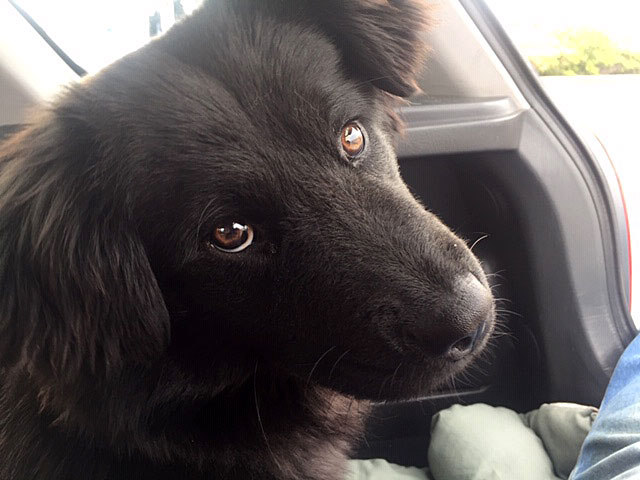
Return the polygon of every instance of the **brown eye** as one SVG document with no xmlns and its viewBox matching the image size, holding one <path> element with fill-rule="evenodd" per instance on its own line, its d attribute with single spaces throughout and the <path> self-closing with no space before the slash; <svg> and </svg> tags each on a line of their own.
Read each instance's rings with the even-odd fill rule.
<svg viewBox="0 0 640 480">
<path fill-rule="evenodd" d="M 341 141 L 342 147 L 347 156 L 353 158 L 360 154 L 364 149 L 365 142 L 363 130 L 357 123 L 352 122 L 345 125 L 342 130 L 341 137 Z"/>
<path fill-rule="evenodd" d="M 233 222 L 216 228 L 211 239 L 211 243 L 215 248 L 228 253 L 236 253 L 242 251 L 251 245 L 254 236 L 253 229 L 251 226 Z"/>
</svg>

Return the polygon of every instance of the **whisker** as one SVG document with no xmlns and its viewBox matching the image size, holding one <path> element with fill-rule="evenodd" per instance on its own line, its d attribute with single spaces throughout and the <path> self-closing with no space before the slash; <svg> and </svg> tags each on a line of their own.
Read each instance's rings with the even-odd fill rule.
<svg viewBox="0 0 640 480">
<path fill-rule="evenodd" d="M 294 89 L 293 88 L 293 93 L 299 98 L 303 101 L 310 107 L 317 112 L 318 112 L 318 108 L 314 105 L 306 98 L 297 91 Z"/>
<path fill-rule="evenodd" d="M 509 314 L 514 315 L 520 318 L 524 318 L 523 315 L 513 311 L 505 309 L 497 309 L 495 310 L 497 314 L 505 313 Z"/>
<path fill-rule="evenodd" d="M 495 272 L 491 272 L 486 274 L 487 277 L 489 278 L 496 277 L 500 278 L 504 280 L 506 278 L 501 274 L 506 273 L 506 269 L 502 269 Z"/>
<path fill-rule="evenodd" d="M 315 363 L 308 376 L 307 380 L 305 384 L 305 390 L 307 389 L 310 382 L 313 374 L 315 370 L 318 366 L 322 360 L 324 358 L 333 350 L 337 347 L 334 345 L 324 352 L 318 359 Z"/>
<path fill-rule="evenodd" d="M 382 392 L 385 386 L 387 381 L 389 381 L 390 377 L 391 376 L 386 376 L 383 380 L 380 387 L 378 394 L 378 398 L 380 398 L 382 394 Z"/>
<path fill-rule="evenodd" d="M 393 388 L 393 385 L 396 375 L 403 364 L 403 362 L 401 361 L 396 368 L 391 378 L 390 387 Z"/>
<path fill-rule="evenodd" d="M 338 364 L 351 350 L 352 349 L 348 349 L 342 354 L 341 354 L 333 365 L 331 369 L 329 374 L 328 379 L 330 381 L 335 368 Z"/>
<path fill-rule="evenodd" d="M 254 394 L 254 401 L 256 409 L 257 418 L 263 439 L 264 439 L 266 446 L 275 464 L 279 470 L 283 471 L 283 470 L 277 458 L 272 450 L 265 431 L 260 412 L 256 385 L 257 381 L 258 361 L 256 361 L 254 372 L 253 386 Z"/>
<path fill-rule="evenodd" d="M 392 77 L 389 75 L 384 75 L 386 76 L 381 76 L 359 82 L 355 84 L 355 87 L 359 87 L 360 86 L 369 84 L 379 80 L 382 80 L 387 79 Z"/>
<path fill-rule="evenodd" d="M 503 302 L 509 303 L 513 303 L 514 302 L 510 299 L 505 297 L 499 297 L 494 299 L 496 303 Z"/>
<path fill-rule="evenodd" d="M 207 212 L 213 203 L 215 199 L 211 199 L 205 206 L 200 215 L 198 220 L 195 239 L 196 243 L 196 251 L 199 243 L 200 231 L 203 223 L 204 217 Z"/>
<path fill-rule="evenodd" d="M 485 234 L 476 240 L 469 248 L 472 252 L 475 246 L 483 240 L 489 237 L 489 234 Z"/>
<path fill-rule="evenodd" d="M 493 335 L 492 333 L 492 338 L 488 340 L 490 341 L 494 339 L 507 338 L 512 340 L 516 340 L 516 336 L 511 332 L 505 331 L 494 331 Z M 495 346 L 495 343 L 491 343 L 492 346 Z"/>
<path fill-rule="evenodd" d="M 449 378 L 450 390 L 451 394 L 456 398 L 458 402 L 461 402 L 461 397 L 457 387 L 456 380 L 457 375 L 451 375 Z"/>
</svg>

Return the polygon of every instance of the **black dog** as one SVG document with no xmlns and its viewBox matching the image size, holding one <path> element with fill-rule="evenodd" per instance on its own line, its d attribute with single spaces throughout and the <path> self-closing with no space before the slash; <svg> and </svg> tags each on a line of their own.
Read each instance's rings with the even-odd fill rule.
<svg viewBox="0 0 640 480">
<path fill-rule="evenodd" d="M 161 38 L 71 88 L 35 121 L 0 150 L 0 480 L 54 479 L 341 479 L 349 450 L 361 433 L 368 402 L 419 396 L 466 366 L 483 347 L 493 327 L 493 302 L 483 272 L 468 248 L 412 197 L 400 177 L 391 144 L 399 123 L 393 112 L 393 98 L 411 95 L 424 49 L 422 36 L 429 17 L 418 0 L 212 0 Z"/>
</svg>

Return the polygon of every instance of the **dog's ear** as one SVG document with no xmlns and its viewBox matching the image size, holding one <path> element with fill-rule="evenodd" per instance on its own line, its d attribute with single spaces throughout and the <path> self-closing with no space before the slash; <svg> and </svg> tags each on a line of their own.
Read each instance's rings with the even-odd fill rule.
<svg viewBox="0 0 640 480">
<path fill-rule="evenodd" d="M 106 158 L 113 152 L 93 138 L 88 128 L 78 121 L 65 119 L 50 114 L 9 141 L 0 150 L 0 358 L 2 365 L 22 364 L 24 368 L 69 376 L 83 370 L 106 371 L 125 362 L 146 364 L 159 355 L 169 340 L 169 316 L 161 293 L 127 205 L 131 190 L 126 173 Z"/>
<path fill-rule="evenodd" d="M 430 20 L 429 9 L 424 0 L 307 0 L 314 21 L 318 22 L 323 30 L 328 33 L 341 51 L 345 66 L 351 74 L 364 81 L 370 82 L 377 87 L 391 94 L 402 97 L 407 97 L 419 90 L 416 81 L 427 51 L 425 35 Z"/>
</svg>

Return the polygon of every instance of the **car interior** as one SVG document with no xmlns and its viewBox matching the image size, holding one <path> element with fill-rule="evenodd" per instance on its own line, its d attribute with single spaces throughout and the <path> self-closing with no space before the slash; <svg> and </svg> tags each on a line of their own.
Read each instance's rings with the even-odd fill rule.
<svg viewBox="0 0 640 480">
<path fill-rule="evenodd" d="M 439 3 L 437 27 L 429 34 L 432 51 L 420 83 L 423 92 L 399 110 L 407 129 L 398 140 L 398 156 L 403 176 L 413 193 L 471 246 L 489 275 L 497 305 L 499 327 L 486 354 L 475 367 L 425 399 L 377 405 L 356 458 L 383 458 L 403 466 L 426 466 L 431 417 L 438 411 L 457 403 L 468 404 L 480 402 L 524 412 L 550 402 L 572 402 L 598 406 L 619 355 L 637 332 L 629 315 L 630 291 L 629 245 L 623 200 L 612 166 L 601 147 L 574 130 L 558 112 L 485 4 L 478 0 L 447 0 Z M 0 139 L 27 122 L 29 109 L 50 97 L 62 85 L 80 78 L 10 3 L 3 2 L 0 7 L 4 27 L 0 32 Z"/>
</svg>

